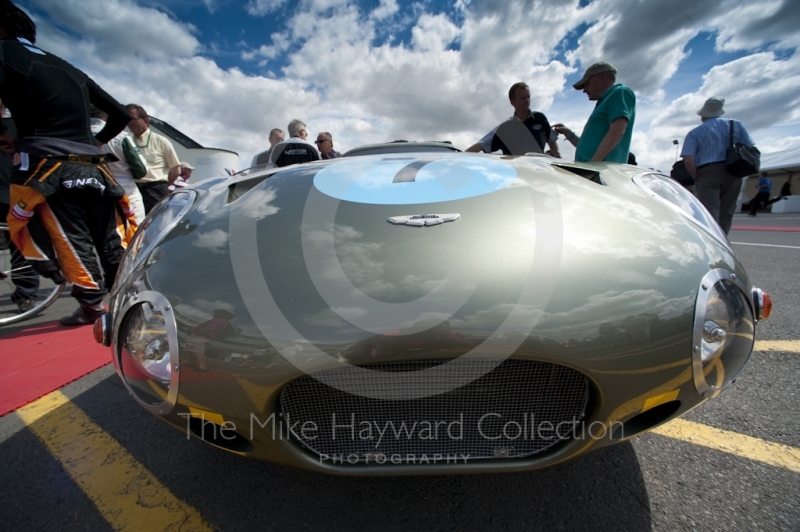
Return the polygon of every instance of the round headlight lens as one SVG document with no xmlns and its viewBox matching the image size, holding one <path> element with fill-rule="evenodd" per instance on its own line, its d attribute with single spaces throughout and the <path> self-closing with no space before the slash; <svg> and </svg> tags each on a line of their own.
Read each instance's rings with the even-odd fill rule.
<svg viewBox="0 0 800 532">
<path fill-rule="evenodd" d="M 163 314 L 155 309 L 151 303 L 145 302 L 134 307 L 129 311 L 122 329 L 121 355 L 120 360 L 124 377 L 132 392 L 145 404 L 156 405 L 163 403 L 168 395 L 171 375 L 170 365 L 173 357 L 170 352 L 167 328 Z"/>
<path fill-rule="evenodd" d="M 705 366 L 712 360 L 722 352 L 728 332 L 730 321 L 729 317 L 728 306 L 715 285 L 709 291 L 701 344 L 701 358 Z"/>
<path fill-rule="evenodd" d="M 168 383 L 170 376 L 170 354 L 166 327 L 163 315 L 153 310 L 149 303 L 145 303 L 136 307 L 131 313 L 123 345 L 127 349 L 128 353 L 144 371 L 152 377 L 162 382 Z"/>
<path fill-rule="evenodd" d="M 693 369 L 695 385 L 700 393 L 717 392 L 732 382 L 747 362 L 752 351 L 754 340 L 754 325 L 753 312 L 744 292 L 735 282 L 735 277 L 725 270 L 714 270 L 705 276 L 697 299 L 694 330 Z"/>
</svg>

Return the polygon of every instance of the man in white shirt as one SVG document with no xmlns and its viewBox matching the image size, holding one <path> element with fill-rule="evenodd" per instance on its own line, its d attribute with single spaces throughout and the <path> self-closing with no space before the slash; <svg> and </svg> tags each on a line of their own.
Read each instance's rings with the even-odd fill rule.
<svg viewBox="0 0 800 532">
<path fill-rule="evenodd" d="M 128 127 L 134 135 L 134 140 L 148 164 L 148 173 L 142 178 L 135 180 L 142 195 L 146 214 L 162 199 L 169 194 L 168 186 L 173 183 L 180 173 L 180 162 L 172 144 L 166 137 L 153 132 L 149 128 L 149 117 L 146 111 L 140 106 L 136 104 L 127 104 L 127 108 L 131 117 Z"/>
<path fill-rule="evenodd" d="M 145 213 L 143 199 L 135 181 L 135 177 L 142 177 L 147 172 L 147 163 L 133 140 L 131 134 L 124 130 L 101 148 L 112 154 L 119 160 L 108 164 L 115 180 L 124 189 L 134 213 L 135 222 L 140 225 L 144 221 Z M 105 127 L 108 114 L 98 108 L 94 108 L 90 122 L 91 131 L 95 135 Z"/>
</svg>

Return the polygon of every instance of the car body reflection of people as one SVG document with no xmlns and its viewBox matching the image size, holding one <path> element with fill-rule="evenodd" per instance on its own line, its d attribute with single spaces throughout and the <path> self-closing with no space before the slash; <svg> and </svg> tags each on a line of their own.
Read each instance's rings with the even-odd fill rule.
<svg viewBox="0 0 800 532">
<path fill-rule="evenodd" d="M 235 317 L 233 313 L 224 309 L 214 309 L 212 318 L 206 321 L 201 323 L 189 331 L 189 338 L 186 345 L 187 353 L 192 360 L 195 367 L 199 370 L 207 370 L 208 349 L 208 346 L 212 341 L 226 339 L 235 334 L 237 329 L 230 321 Z"/>
</svg>

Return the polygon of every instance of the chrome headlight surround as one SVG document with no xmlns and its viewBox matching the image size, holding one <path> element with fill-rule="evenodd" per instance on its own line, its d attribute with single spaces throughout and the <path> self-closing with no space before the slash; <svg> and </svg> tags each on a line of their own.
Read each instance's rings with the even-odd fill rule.
<svg viewBox="0 0 800 532">
<path fill-rule="evenodd" d="M 681 214 L 708 232 L 732 253 L 734 252 L 725 234 L 711 215 L 698 199 L 682 186 L 671 178 L 655 172 L 643 172 L 633 176 L 633 182 L 648 194 Z"/>
<path fill-rule="evenodd" d="M 173 410 L 177 401 L 179 388 L 179 357 L 177 325 L 171 303 L 161 294 L 154 291 L 143 291 L 130 297 L 119 310 L 120 318 L 112 335 L 113 343 L 114 363 L 124 385 L 137 402 L 148 411 L 156 415 L 167 415 Z M 152 312 L 160 314 L 163 318 L 164 327 L 161 340 L 167 342 L 168 354 L 169 358 L 165 365 L 168 372 L 168 380 L 164 374 L 164 367 L 159 369 L 160 376 L 150 372 L 137 361 L 127 348 L 127 340 L 133 316 L 146 304 Z M 141 391 L 131 384 L 126 373 L 126 367 L 130 368 L 131 362 L 136 366 L 136 370 L 148 377 L 148 385 L 166 389 L 165 397 L 159 402 L 151 402 L 144 399 Z M 127 356 L 129 360 L 122 358 Z"/>
<path fill-rule="evenodd" d="M 743 368 L 748 360 L 754 346 L 754 309 L 747 291 L 735 274 L 723 269 L 716 269 L 707 273 L 703 278 L 699 288 L 696 302 L 692 342 L 692 372 L 696 390 L 704 397 L 713 397 L 732 382 Z"/>
<path fill-rule="evenodd" d="M 120 263 L 115 285 L 119 286 L 125 283 L 136 268 L 140 266 L 149 254 L 183 218 L 192 206 L 197 196 L 196 192 L 192 190 L 182 190 L 174 193 L 159 202 L 156 206 L 147 216 L 130 242 Z"/>
</svg>

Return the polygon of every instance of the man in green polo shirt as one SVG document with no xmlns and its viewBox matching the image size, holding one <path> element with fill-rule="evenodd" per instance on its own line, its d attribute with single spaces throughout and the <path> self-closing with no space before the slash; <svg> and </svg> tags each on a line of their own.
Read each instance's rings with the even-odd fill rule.
<svg viewBox="0 0 800 532">
<path fill-rule="evenodd" d="M 585 126 L 582 135 L 578 136 L 571 130 L 562 124 L 555 124 L 553 128 L 556 133 L 565 135 L 566 139 L 576 147 L 575 161 L 580 162 L 589 162 L 602 161 L 622 163 L 628 162 L 632 133 L 635 117 L 635 108 L 636 100 L 634 92 L 629 88 L 616 82 L 616 68 L 609 63 L 599 62 L 588 68 L 581 80 L 573 85 L 576 90 L 583 90 L 591 101 L 597 101 L 596 106 Z"/>
</svg>

